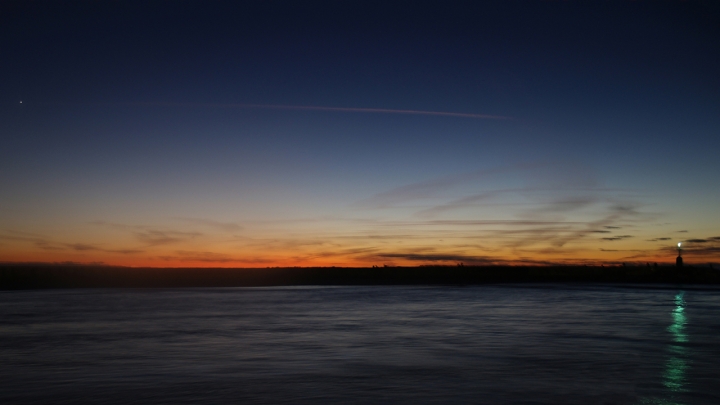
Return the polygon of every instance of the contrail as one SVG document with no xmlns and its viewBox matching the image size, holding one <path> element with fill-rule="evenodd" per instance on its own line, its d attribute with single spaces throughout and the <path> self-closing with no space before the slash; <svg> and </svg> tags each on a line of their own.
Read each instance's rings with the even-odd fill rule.
<svg viewBox="0 0 720 405">
<path fill-rule="evenodd" d="M 396 109 L 372 108 L 342 107 L 314 106 L 292 105 L 256 104 L 237 104 L 209 103 L 191 103 L 169 102 L 134 102 L 104 103 L 90 103 L 89 104 L 104 105 L 147 106 L 191 107 L 232 108 L 238 108 L 247 109 L 251 108 L 262 109 L 291 110 L 325 111 L 338 112 L 376 113 L 389 114 L 404 114 L 455 117 L 477 119 L 483 119 L 506 120 L 512 119 L 512 117 L 487 114 L 466 113 L 439 111 Z M 89 103 L 46 103 L 40 102 L 34 104 L 75 105 L 87 104 Z"/>
<path fill-rule="evenodd" d="M 512 117 L 484 114 L 466 113 L 436 111 L 416 110 L 369 108 L 339 107 L 315 106 L 289 105 L 255 104 L 209 104 L 179 103 L 164 103 L 136 103 L 141 105 L 164 106 L 186 106 L 209 107 L 234 108 L 249 108 L 268 109 L 291 110 L 325 111 L 344 112 L 374 113 L 395 114 L 402 114 L 423 115 L 440 116 L 457 117 L 479 119 L 488 119 L 505 120 Z"/>
<path fill-rule="evenodd" d="M 463 113 L 437 111 L 415 110 L 391 109 L 369 108 L 336 107 L 314 106 L 276 105 L 248 104 L 237 104 L 232 106 L 243 108 L 255 108 L 278 109 L 301 110 L 326 111 L 351 112 L 372 113 L 403 114 L 444 116 L 483 119 L 508 119 L 509 117 L 485 114 Z"/>
</svg>

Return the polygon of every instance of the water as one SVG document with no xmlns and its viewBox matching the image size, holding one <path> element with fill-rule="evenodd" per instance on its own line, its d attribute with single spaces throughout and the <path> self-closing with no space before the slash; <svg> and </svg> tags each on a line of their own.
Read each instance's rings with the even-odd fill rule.
<svg viewBox="0 0 720 405">
<path fill-rule="evenodd" d="M 720 404 L 720 290 L 659 288 L 647 289 L 598 286 L 537 285 L 533 286 L 257 288 L 157 290 L 76 290 L 0 292 L 0 404 L 77 403 L 124 404 L 130 403 L 275 404 L 335 403 L 354 404 Z"/>
</svg>

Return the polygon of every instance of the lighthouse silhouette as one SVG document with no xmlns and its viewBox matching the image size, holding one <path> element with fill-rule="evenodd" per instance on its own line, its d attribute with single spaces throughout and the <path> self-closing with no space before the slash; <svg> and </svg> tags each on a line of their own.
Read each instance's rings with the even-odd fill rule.
<svg viewBox="0 0 720 405">
<path fill-rule="evenodd" d="M 683 266 L 683 260 L 681 255 L 682 253 L 681 249 L 682 243 L 683 242 L 678 242 L 677 247 L 678 251 L 678 255 L 676 259 L 676 267 L 678 268 L 682 268 Z"/>
</svg>

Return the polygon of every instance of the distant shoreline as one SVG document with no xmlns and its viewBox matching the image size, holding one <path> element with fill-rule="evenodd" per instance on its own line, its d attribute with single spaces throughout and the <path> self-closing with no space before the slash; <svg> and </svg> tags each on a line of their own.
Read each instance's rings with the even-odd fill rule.
<svg viewBox="0 0 720 405">
<path fill-rule="evenodd" d="M 345 285 L 471 285 L 505 283 L 545 283 L 549 282 L 590 283 L 679 284 L 720 284 L 720 271 L 709 267 L 638 266 L 465 266 L 375 267 L 366 268 L 348 267 L 241 268 L 139 268 L 83 265 L 18 264 L 2 264 L 0 268 L 0 290 L 76 288 L 172 288 L 195 287 L 260 287 L 264 286 Z"/>
</svg>

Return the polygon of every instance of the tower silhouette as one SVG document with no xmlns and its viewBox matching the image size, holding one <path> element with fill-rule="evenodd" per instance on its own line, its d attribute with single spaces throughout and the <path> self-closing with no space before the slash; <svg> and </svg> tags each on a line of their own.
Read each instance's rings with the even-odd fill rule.
<svg viewBox="0 0 720 405">
<path fill-rule="evenodd" d="M 676 259 L 676 267 L 679 268 L 683 267 L 683 260 L 681 254 L 681 247 L 682 243 L 680 242 L 678 242 L 677 247 L 678 251 L 678 255 Z"/>
</svg>

